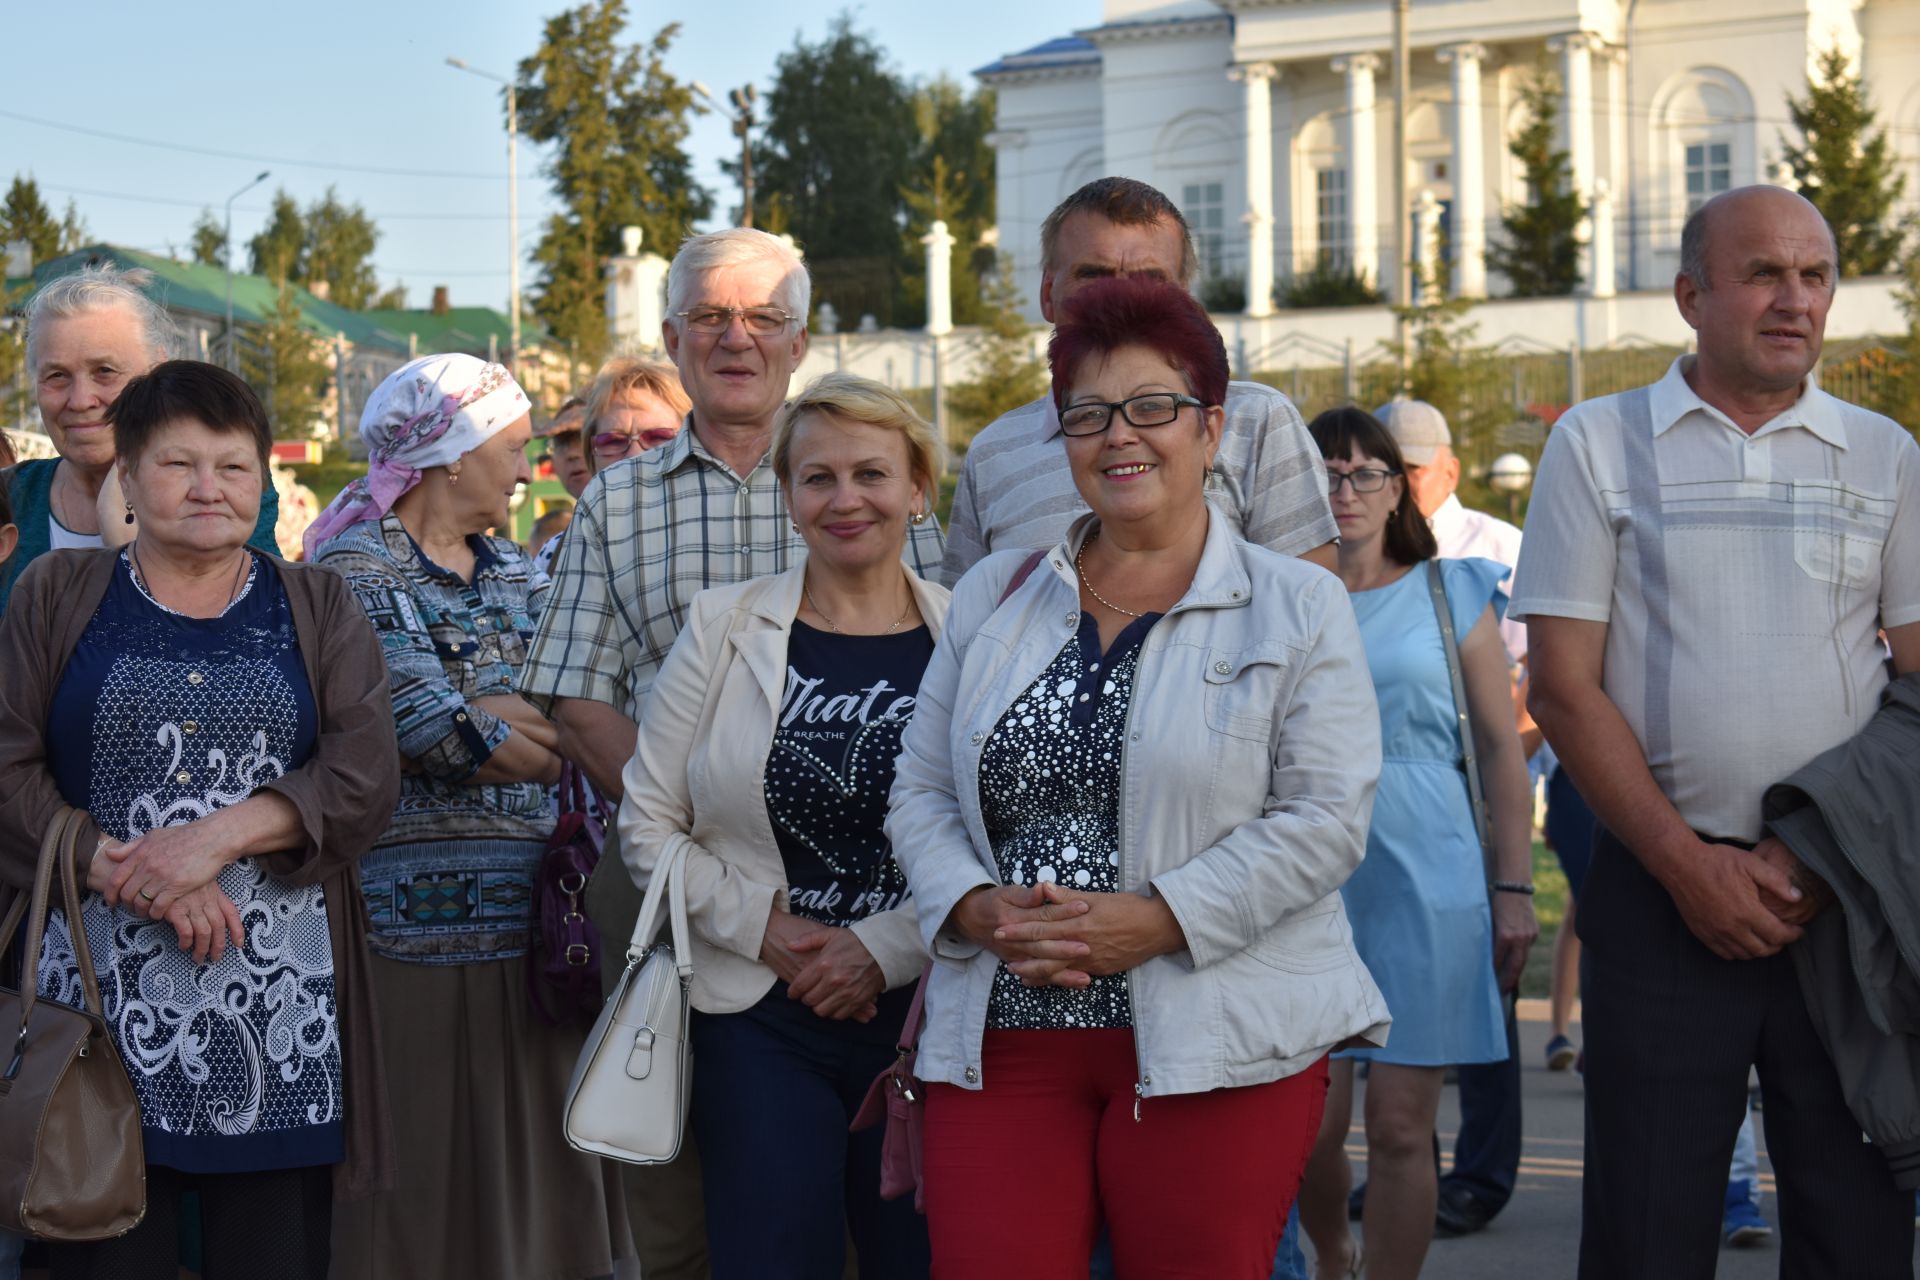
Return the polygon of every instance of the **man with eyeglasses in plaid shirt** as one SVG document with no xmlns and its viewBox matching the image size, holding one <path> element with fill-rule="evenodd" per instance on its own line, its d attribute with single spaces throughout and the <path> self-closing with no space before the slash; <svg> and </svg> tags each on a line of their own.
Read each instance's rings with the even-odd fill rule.
<svg viewBox="0 0 1920 1280">
<path fill-rule="evenodd" d="M 805 551 L 767 457 L 774 423 L 808 343 L 809 277 L 797 253 L 785 241 L 757 230 L 737 227 L 689 239 L 670 265 L 664 342 L 692 404 L 687 427 L 670 442 L 599 472 L 583 493 L 553 572 L 553 588 L 522 677 L 522 692 L 549 712 L 559 729 L 562 752 L 581 766 L 603 796 L 616 803 L 623 793 L 622 770 L 633 752 L 640 707 L 698 591 L 784 571 Z M 690 1139 L 672 1166 L 622 1168 L 636 1244 L 648 1280 L 703 1276 L 707 1268 L 697 1160 Z M 587 906 L 602 935 L 603 967 L 611 980 L 636 917 L 639 897 L 611 842 L 587 891 Z M 936 520 L 910 527 L 904 558 L 924 577 L 942 561 L 943 537 Z"/>
</svg>

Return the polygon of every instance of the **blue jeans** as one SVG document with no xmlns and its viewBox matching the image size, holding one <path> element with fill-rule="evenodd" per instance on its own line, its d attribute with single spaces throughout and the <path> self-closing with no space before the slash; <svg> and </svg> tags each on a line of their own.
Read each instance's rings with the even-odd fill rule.
<svg viewBox="0 0 1920 1280">
<path fill-rule="evenodd" d="M 839 1280 L 845 1263 L 845 1237 L 850 1231 L 864 1280 L 924 1280 L 931 1268 L 927 1229 L 910 1196 L 884 1202 L 878 1194 L 883 1126 L 851 1134 L 847 1127 L 875 1076 L 893 1061 L 910 988 L 882 996 L 880 1015 L 867 1024 L 820 1019 L 778 984 L 756 1006 L 738 1014 L 692 1016 L 694 1079 L 691 1116 L 701 1155 L 711 1273 L 714 1280 Z"/>
</svg>

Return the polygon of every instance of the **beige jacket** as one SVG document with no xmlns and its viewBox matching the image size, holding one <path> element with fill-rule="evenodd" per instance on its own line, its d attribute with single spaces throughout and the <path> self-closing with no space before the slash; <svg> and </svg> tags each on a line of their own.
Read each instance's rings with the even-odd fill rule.
<svg viewBox="0 0 1920 1280">
<path fill-rule="evenodd" d="M 758 959 L 770 910 L 787 910 L 787 881 L 765 800 L 766 769 L 787 678 L 786 656 L 791 625 L 801 603 L 805 560 L 785 572 L 700 592 L 643 706 L 635 752 L 624 772 L 624 798 L 618 817 L 619 849 L 636 883 L 644 889 L 654 869 L 677 842 L 690 842 L 685 870 L 693 957 L 693 1007 L 711 1014 L 739 1012 L 756 1004 L 774 984 L 775 972 Z M 927 961 L 911 901 L 851 926 L 882 969 L 888 990 L 915 980 Z M 937 639 L 950 601 L 947 590 L 908 573 L 920 612 Z"/>
</svg>

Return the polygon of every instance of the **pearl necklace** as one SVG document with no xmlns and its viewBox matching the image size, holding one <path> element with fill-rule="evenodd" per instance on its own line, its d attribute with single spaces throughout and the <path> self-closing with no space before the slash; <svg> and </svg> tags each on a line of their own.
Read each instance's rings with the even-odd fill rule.
<svg viewBox="0 0 1920 1280">
<path fill-rule="evenodd" d="M 1075 563 L 1080 581 L 1094 600 L 1111 611 L 1132 618 L 1142 618 L 1144 613 L 1125 609 L 1105 599 L 1093 586 L 1084 567 L 1084 555 L 1086 550 L 1099 536 L 1097 528 L 1084 542 L 1075 557 Z"/>
</svg>

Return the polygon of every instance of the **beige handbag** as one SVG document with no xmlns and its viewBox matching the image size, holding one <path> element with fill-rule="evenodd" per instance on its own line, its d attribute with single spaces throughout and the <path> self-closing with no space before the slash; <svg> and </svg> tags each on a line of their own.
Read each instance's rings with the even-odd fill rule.
<svg viewBox="0 0 1920 1280">
<path fill-rule="evenodd" d="M 84 1242 L 121 1236 L 142 1221 L 147 1203 L 140 1106 L 107 1024 L 86 933 L 76 879 L 74 842 L 85 835 L 84 815 L 68 807 L 54 822 L 43 839 L 30 908 L 25 895 L 17 895 L 0 928 L 0 954 L 11 946 L 23 915 L 29 917 L 20 990 L 0 988 L 0 1038 L 17 1028 L 0 1081 L 0 1226 L 53 1242 Z M 56 870 L 84 993 L 84 1011 L 38 997 L 39 959 Z"/>
<path fill-rule="evenodd" d="M 564 1133 L 571 1146 L 582 1151 L 634 1164 L 659 1164 L 673 1161 L 682 1146 L 691 1085 L 691 1053 L 688 1035 L 692 967 L 684 879 L 684 859 L 690 842 L 684 835 L 670 845 L 653 873 L 627 951 L 627 964 L 600 1013 L 571 1076 L 564 1114 Z M 669 916 L 669 939 L 652 941 L 664 902 Z"/>
</svg>

